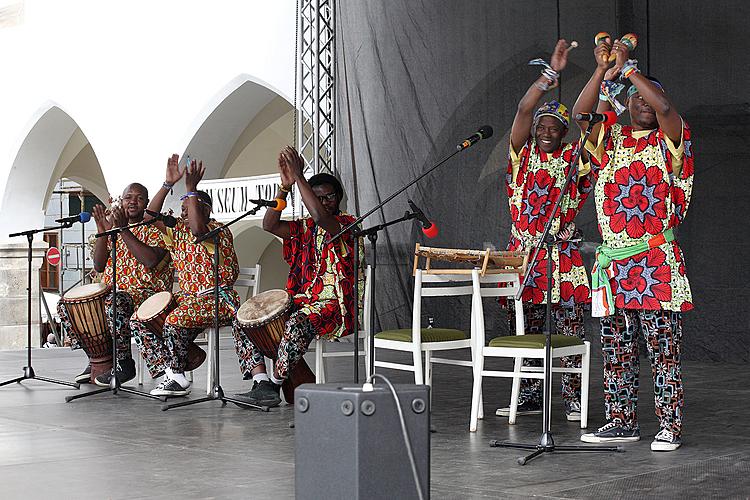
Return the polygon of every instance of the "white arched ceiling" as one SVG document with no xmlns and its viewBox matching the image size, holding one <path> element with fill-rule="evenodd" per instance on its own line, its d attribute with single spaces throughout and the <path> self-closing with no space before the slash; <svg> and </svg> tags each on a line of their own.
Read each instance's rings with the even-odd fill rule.
<svg viewBox="0 0 750 500">
<path fill-rule="evenodd" d="M 107 191 L 105 181 L 93 150 L 74 120 L 56 104 L 50 102 L 42 106 L 34 116 L 11 167 L 5 189 L 2 205 L 2 215 L 12 214 L 12 218 L 5 216 L 0 219 L 0 239 L 7 240 L 8 233 L 37 228 L 41 228 L 44 223 L 44 212 L 52 190 L 56 182 L 72 166 L 71 177 L 98 196 L 106 196 Z"/>
</svg>

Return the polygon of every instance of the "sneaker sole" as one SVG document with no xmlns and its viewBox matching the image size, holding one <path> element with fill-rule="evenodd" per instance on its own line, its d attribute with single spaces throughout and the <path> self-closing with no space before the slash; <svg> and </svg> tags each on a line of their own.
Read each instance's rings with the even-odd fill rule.
<svg viewBox="0 0 750 500">
<path fill-rule="evenodd" d="M 150 391 L 149 395 L 160 396 L 185 396 L 191 393 L 190 388 L 182 391 L 177 391 L 155 390 L 157 389 Z"/>
<path fill-rule="evenodd" d="M 651 451 L 664 452 L 674 451 L 678 449 L 681 445 L 681 443 L 670 443 L 657 441 L 651 442 Z"/>
<path fill-rule="evenodd" d="M 538 415 L 542 414 L 542 410 L 531 410 L 523 411 L 519 410 L 516 412 L 516 416 L 533 415 Z M 510 411 L 503 409 L 497 409 L 495 413 L 497 415 L 495 416 L 510 417 Z"/>
<path fill-rule="evenodd" d="M 84 376 L 80 375 L 82 376 L 78 376 L 73 380 L 77 383 L 91 383 L 91 380 L 90 375 Z"/>
<path fill-rule="evenodd" d="M 620 442 L 625 443 L 632 442 L 636 442 L 640 440 L 640 436 L 626 437 L 621 437 L 605 438 L 597 436 L 585 434 L 580 437 L 581 442 L 594 443 L 618 443 Z"/>
<path fill-rule="evenodd" d="M 577 413 L 574 413 L 566 414 L 566 419 L 569 421 L 581 421 L 581 414 L 576 412 Z"/>
<path fill-rule="evenodd" d="M 246 397 L 236 396 L 232 399 L 235 399 L 241 402 L 259 406 L 264 406 L 270 408 L 279 406 L 281 402 L 281 399 L 265 400 L 259 400 Z"/>
<path fill-rule="evenodd" d="M 94 384 L 101 387 L 110 387 L 110 383 L 108 380 L 106 383 L 98 380 L 99 379 L 94 379 Z M 120 382 L 121 386 L 133 379 L 135 378 L 135 375 L 132 376 Z"/>
</svg>

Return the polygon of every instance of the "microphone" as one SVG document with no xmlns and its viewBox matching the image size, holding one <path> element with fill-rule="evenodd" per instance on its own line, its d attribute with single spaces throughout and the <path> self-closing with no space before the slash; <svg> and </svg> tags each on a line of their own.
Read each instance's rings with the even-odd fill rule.
<svg viewBox="0 0 750 500">
<path fill-rule="evenodd" d="M 276 198 L 273 200 L 262 200 L 264 199 L 249 200 L 253 203 L 260 206 L 268 207 L 276 211 L 280 212 L 285 209 L 287 204 L 285 200 L 280 198 Z"/>
<path fill-rule="evenodd" d="M 469 147 L 479 141 L 483 139 L 487 139 L 493 135 L 493 131 L 492 127 L 488 125 L 484 125 L 475 133 L 469 137 L 457 146 L 457 150 L 461 151 Z"/>
<path fill-rule="evenodd" d="M 574 116 L 575 120 L 580 121 L 586 121 L 592 123 L 602 123 L 607 126 L 613 125 L 617 120 L 617 114 L 612 111 L 607 111 L 603 113 L 579 113 Z"/>
<path fill-rule="evenodd" d="M 438 233 L 438 229 L 437 225 L 432 222 L 427 218 L 423 212 L 413 201 L 409 199 L 408 203 L 413 213 L 422 226 L 422 231 L 428 238 L 432 238 L 436 237 Z M 490 131 L 491 134 L 491 128 Z"/>
<path fill-rule="evenodd" d="M 174 228 L 177 224 L 177 220 L 173 215 L 156 212 L 146 209 L 145 212 L 152 217 L 153 217 L 153 221 L 162 221 L 166 227 Z"/>
<path fill-rule="evenodd" d="M 91 213 L 83 211 L 74 216 L 64 217 L 65 218 L 56 219 L 55 222 L 64 224 L 71 223 L 79 222 L 84 223 L 88 222 L 91 218 Z"/>
</svg>

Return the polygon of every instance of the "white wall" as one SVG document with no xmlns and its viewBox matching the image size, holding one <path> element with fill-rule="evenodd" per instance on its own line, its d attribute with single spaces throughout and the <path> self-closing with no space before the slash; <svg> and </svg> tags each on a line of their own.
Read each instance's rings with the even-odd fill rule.
<svg viewBox="0 0 750 500">
<path fill-rule="evenodd" d="M 0 45 L 3 49 L 3 77 L 0 81 L 0 206 L 4 214 L 13 212 L 14 218 L 0 217 L 0 242 L 9 232 L 40 226 L 44 221 L 43 214 L 57 161 L 80 127 L 100 165 L 109 193 L 120 193 L 128 183 L 136 179 L 154 190 L 161 184 L 168 155 L 188 152 L 211 159 L 210 169 L 218 177 L 242 154 L 229 154 L 252 117 L 223 114 L 233 138 L 200 133 L 217 107 L 248 80 L 253 88 L 240 96 L 248 114 L 261 112 L 277 95 L 291 103 L 294 85 L 295 0 L 238 1 L 220 0 L 99 1 L 95 0 L 0 0 L 0 6 L 22 2 L 24 10 L 22 21 L 14 27 L 0 27 Z M 210 148 L 218 141 L 225 141 L 214 151 Z"/>
</svg>

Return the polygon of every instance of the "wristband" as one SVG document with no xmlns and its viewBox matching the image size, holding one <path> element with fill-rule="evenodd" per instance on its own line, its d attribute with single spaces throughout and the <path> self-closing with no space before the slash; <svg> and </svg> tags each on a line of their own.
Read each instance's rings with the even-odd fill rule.
<svg viewBox="0 0 750 500">
<path fill-rule="evenodd" d="M 196 192 L 187 192 L 185 195 L 181 196 L 180 201 L 184 201 L 186 199 L 190 197 L 197 197 L 199 194 Z"/>
<path fill-rule="evenodd" d="M 169 183 L 165 181 L 162 186 L 164 188 L 171 191 L 174 185 L 175 184 L 169 184 Z"/>
<path fill-rule="evenodd" d="M 621 72 L 622 78 L 628 79 L 633 73 L 640 72 L 637 66 L 637 60 L 631 59 L 626 62 L 623 66 Z"/>
<path fill-rule="evenodd" d="M 291 192 L 291 188 L 292 186 L 287 187 L 282 184 L 279 185 L 279 190 L 284 193 L 289 193 Z"/>
</svg>

